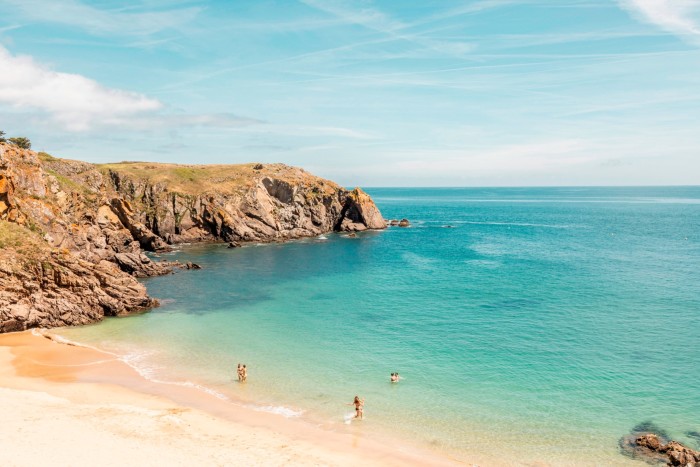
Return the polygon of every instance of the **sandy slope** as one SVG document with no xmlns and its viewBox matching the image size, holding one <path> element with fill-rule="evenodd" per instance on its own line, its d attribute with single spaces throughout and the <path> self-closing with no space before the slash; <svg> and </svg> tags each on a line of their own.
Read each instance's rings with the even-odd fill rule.
<svg viewBox="0 0 700 467">
<path fill-rule="evenodd" d="M 262 413 L 219 401 L 190 388 L 164 387 L 145 381 L 127 366 L 108 355 L 89 349 L 65 345 L 26 332 L 0 336 L 0 404 L 3 416 L 0 425 L 0 466 L 55 465 L 338 465 L 455 465 L 452 461 L 434 453 L 422 452 L 411 447 L 363 438 L 361 430 L 353 434 L 331 432 L 298 420 L 289 420 L 277 415 Z"/>
</svg>

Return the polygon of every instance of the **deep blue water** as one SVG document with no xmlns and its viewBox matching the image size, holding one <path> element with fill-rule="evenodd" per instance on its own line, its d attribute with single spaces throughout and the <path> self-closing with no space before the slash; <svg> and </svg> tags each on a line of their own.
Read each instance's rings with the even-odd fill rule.
<svg viewBox="0 0 700 467">
<path fill-rule="evenodd" d="M 688 432 L 700 430 L 700 187 L 647 188 L 593 188 L 367 189 L 386 218 L 410 218 L 413 226 L 360 234 L 356 239 L 339 233 L 287 244 L 253 245 L 231 250 L 219 245 L 187 247 L 169 257 L 201 264 L 205 269 L 147 280 L 150 294 L 165 300 L 163 306 L 147 314 L 61 331 L 67 337 L 121 353 L 149 375 L 160 379 L 195 381 L 237 398 L 344 430 L 345 405 L 357 392 L 367 399 L 364 430 L 388 432 L 461 455 L 497 447 L 506 459 L 525 462 L 616 464 L 630 463 L 617 452 L 617 439 L 642 421 L 653 421 L 676 438 L 700 448 Z M 243 386 L 232 382 L 232 369 L 238 361 L 249 364 L 250 381 Z M 399 371 L 405 380 L 394 386 L 388 383 L 391 371 Z"/>
</svg>

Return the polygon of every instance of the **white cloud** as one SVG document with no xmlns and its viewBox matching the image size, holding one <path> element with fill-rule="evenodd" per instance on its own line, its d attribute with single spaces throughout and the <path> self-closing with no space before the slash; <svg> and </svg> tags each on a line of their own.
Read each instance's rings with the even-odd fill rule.
<svg viewBox="0 0 700 467">
<path fill-rule="evenodd" d="M 116 10 L 102 10 L 82 3 L 76 0 L 4 0 L 4 2 L 10 4 L 27 19 L 37 21 L 64 24 L 81 28 L 97 35 L 113 34 L 118 35 L 149 35 L 165 29 L 178 27 L 192 20 L 202 9 L 193 7 L 162 11 L 127 12 Z"/>
<path fill-rule="evenodd" d="M 696 0 L 619 0 L 622 7 L 644 21 L 655 25 L 664 30 L 688 39 L 696 43 L 700 44 L 700 1 Z"/>
<path fill-rule="evenodd" d="M 115 118 L 120 118 L 156 110 L 163 106 L 159 101 L 141 94 L 105 87 L 93 80 L 80 75 L 54 71 L 43 65 L 37 63 L 29 56 L 14 56 L 4 47 L 0 46 L 0 102 L 21 109 L 35 109 L 48 114 L 50 118 L 66 129 L 72 131 L 82 131 Z"/>
</svg>

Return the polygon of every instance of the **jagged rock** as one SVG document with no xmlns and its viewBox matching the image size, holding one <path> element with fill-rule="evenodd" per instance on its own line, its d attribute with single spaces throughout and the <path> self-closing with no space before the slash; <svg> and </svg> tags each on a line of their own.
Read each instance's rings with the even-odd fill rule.
<svg viewBox="0 0 700 467">
<path fill-rule="evenodd" d="M 149 251 L 168 251 L 169 248 L 165 241 L 152 232 L 149 228 L 137 220 L 135 218 L 133 209 L 129 202 L 119 198 L 111 199 L 111 205 L 114 212 L 122 224 L 128 229 L 131 234 L 139 243 L 142 248 Z"/>
<path fill-rule="evenodd" d="M 186 268 L 184 269 L 193 270 L 198 270 L 203 268 L 199 265 L 195 263 L 190 262 L 186 262 L 184 266 Z"/>
<path fill-rule="evenodd" d="M 653 451 L 658 451 L 662 444 L 657 435 L 650 433 L 643 435 L 638 437 L 635 442 L 637 446 L 649 449 Z"/>
<path fill-rule="evenodd" d="M 671 441 L 658 449 L 659 452 L 666 453 L 669 459 L 668 465 L 673 466 L 685 466 L 690 465 L 694 467 L 696 462 L 700 465 L 700 451 L 696 451 L 691 449 L 676 441 Z"/>
<path fill-rule="evenodd" d="M 149 277 L 167 274 L 172 271 L 172 264 L 164 261 L 160 262 L 154 262 L 144 254 L 140 252 L 133 253 L 118 253 L 114 255 L 114 259 L 117 265 L 124 271 L 137 277 Z"/>
<path fill-rule="evenodd" d="M 400 221 L 396 219 L 392 219 L 389 223 L 389 225 L 394 226 L 398 226 L 399 222 Z"/>
<path fill-rule="evenodd" d="M 410 226 L 410 222 L 408 219 L 404 218 L 405 219 L 401 219 L 398 224 L 399 227 L 408 227 Z"/>
<path fill-rule="evenodd" d="M 655 464 L 666 462 L 668 466 L 700 467 L 700 451 L 693 450 L 676 441 L 665 442 L 664 438 L 654 433 L 634 433 L 623 437 L 620 441 L 620 445 L 622 452 L 631 457 L 647 461 L 648 463 Z"/>
<path fill-rule="evenodd" d="M 129 312 L 153 306 L 156 302 L 145 294 L 145 289 L 133 278 L 169 273 L 173 263 L 151 261 L 141 250 L 162 251 L 177 243 L 223 241 L 235 246 L 245 241 L 265 242 L 317 236 L 334 230 L 351 232 L 386 227 L 386 223 L 369 196 L 360 189 L 348 191 L 334 183 L 311 175 L 301 169 L 278 164 L 246 164 L 238 166 L 188 166 L 169 164 L 122 163 L 99 166 L 83 162 L 59 159 L 0 143 L 0 223 L 10 223 L 35 241 L 36 254 L 20 248 L 25 242 L 20 240 L 17 248 L 1 248 L 6 266 L 0 263 L 4 276 L 0 277 L 0 332 L 38 326 L 52 326 L 88 323 L 109 315 Z M 16 265 L 27 261 L 32 265 L 26 272 Z M 36 261 L 43 261 L 48 269 L 38 268 Z"/>
<path fill-rule="evenodd" d="M 376 221 L 379 212 L 369 196 L 360 190 L 347 191 L 332 182 L 315 177 L 300 169 L 279 164 L 267 164 L 255 171 L 249 166 L 216 166 L 216 171 L 203 166 L 186 166 L 206 180 L 206 190 L 200 186 L 181 186 L 179 192 L 140 173 L 148 173 L 139 165 L 138 178 L 133 174 L 120 172 L 117 167 L 109 167 L 107 178 L 115 189 L 118 198 L 129 203 L 126 215 L 132 220 L 122 219 L 122 223 L 132 224 L 136 221 L 169 244 L 204 241 L 247 242 L 265 242 L 315 236 L 335 230 L 364 230 L 368 228 L 382 228 L 386 226 L 382 219 Z M 149 164 L 173 177 L 182 166 Z M 248 181 L 244 184 L 237 182 L 242 175 L 237 172 L 243 172 Z"/>
<path fill-rule="evenodd" d="M 157 306 L 157 301 L 147 296 L 145 287 L 130 276 L 123 273 L 111 262 L 103 261 L 96 265 L 79 259 L 67 251 L 53 251 L 47 246 L 41 244 L 38 238 L 30 241 L 31 251 L 23 254 L 16 249 L 21 247 L 5 247 L 0 252 L 0 332 L 19 331 L 34 327 L 49 327 L 84 324 L 96 321 L 103 317 L 133 312 Z M 0 229 L 17 228 L 4 221 L 0 221 Z"/>
<path fill-rule="evenodd" d="M 227 249 L 228 248 L 237 248 L 241 247 L 240 243 L 236 242 L 229 242 Z"/>
<path fill-rule="evenodd" d="M 369 196 L 359 188 L 356 188 L 348 193 L 344 204 L 341 221 L 337 230 L 344 231 L 360 231 L 368 229 L 382 229 L 387 227 L 386 222 L 374 203 Z"/>
</svg>

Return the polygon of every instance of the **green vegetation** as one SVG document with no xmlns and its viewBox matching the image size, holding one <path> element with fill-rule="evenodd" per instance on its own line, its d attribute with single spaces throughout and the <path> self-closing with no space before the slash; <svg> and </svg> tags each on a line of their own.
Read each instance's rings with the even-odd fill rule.
<svg viewBox="0 0 700 467">
<path fill-rule="evenodd" d="M 7 140 L 11 143 L 22 149 L 31 149 L 31 143 L 28 137 L 12 137 Z"/>
<path fill-rule="evenodd" d="M 7 141 L 5 137 L 5 133 L 6 134 L 4 131 L 0 130 L 0 143 L 3 143 Z"/>
<path fill-rule="evenodd" d="M 33 257 L 38 257 L 49 247 L 41 238 L 38 233 L 34 231 L 11 222 L 0 220 L 0 251 L 7 249 L 14 249 L 20 253 L 26 255 Z"/>
<path fill-rule="evenodd" d="M 44 162 L 52 162 L 58 160 L 58 158 L 56 158 L 49 154 L 45 152 L 38 152 L 38 156 L 41 161 Z"/>
<path fill-rule="evenodd" d="M 89 193 L 89 190 L 83 185 L 75 181 L 70 178 L 59 173 L 54 170 L 45 167 L 44 171 L 49 174 L 55 177 L 58 182 L 60 187 L 62 191 L 68 192 L 75 191 L 81 193 Z"/>
<path fill-rule="evenodd" d="M 197 195 L 207 192 L 232 193 L 241 192 L 251 186 L 255 180 L 262 176 L 269 176 L 280 179 L 286 180 L 296 185 L 317 183 L 318 179 L 303 171 L 280 164 L 265 164 L 263 169 L 254 170 L 256 163 L 229 165 L 188 165 L 140 162 L 123 162 L 96 165 L 105 175 L 111 170 L 132 181 L 145 180 L 152 184 L 163 184 L 167 186 L 168 191 L 186 195 Z M 330 189 L 336 185 L 326 183 L 321 189 Z"/>
</svg>

